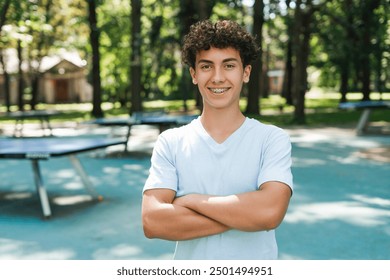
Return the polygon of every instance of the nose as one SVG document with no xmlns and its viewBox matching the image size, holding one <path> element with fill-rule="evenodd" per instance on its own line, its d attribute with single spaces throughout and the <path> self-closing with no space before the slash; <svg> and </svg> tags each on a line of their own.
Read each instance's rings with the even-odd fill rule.
<svg viewBox="0 0 390 280">
<path fill-rule="evenodd" d="M 224 72 L 223 74 L 223 69 L 219 68 L 220 67 L 215 67 L 214 70 L 212 78 L 212 82 L 216 84 L 221 83 L 223 83 L 225 79 Z"/>
</svg>

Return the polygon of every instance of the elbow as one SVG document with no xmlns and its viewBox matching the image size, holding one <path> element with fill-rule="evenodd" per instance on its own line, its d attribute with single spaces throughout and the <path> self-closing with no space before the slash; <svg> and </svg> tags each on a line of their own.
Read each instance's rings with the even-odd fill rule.
<svg viewBox="0 0 390 280">
<path fill-rule="evenodd" d="M 151 239 L 156 238 L 156 237 L 152 230 L 148 227 L 144 225 L 143 224 L 143 229 L 144 235 L 146 238 Z"/>
<path fill-rule="evenodd" d="M 264 230 L 268 231 L 276 229 L 281 223 L 281 221 L 271 221 L 267 222 L 264 226 Z"/>
<path fill-rule="evenodd" d="M 147 214 L 143 214 L 142 217 L 143 231 L 146 238 L 151 239 L 156 238 L 158 237 L 158 233 L 156 228 L 155 223 L 151 217 Z"/>
<path fill-rule="evenodd" d="M 267 213 L 263 213 L 257 217 L 249 228 L 247 228 L 247 231 L 268 231 L 276 229 L 281 223 L 284 217 L 284 215 L 282 215 L 276 211 L 270 211 Z"/>
<path fill-rule="evenodd" d="M 264 230 L 268 230 L 267 231 L 276 229 L 282 222 L 284 218 L 284 213 L 280 213 L 279 211 L 270 211 L 265 217 L 263 227 L 264 225 Z"/>
<path fill-rule="evenodd" d="M 153 239 L 157 238 L 167 240 L 174 240 L 169 233 L 168 227 L 167 227 L 161 222 L 161 218 L 156 217 L 151 213 L 147 214 L 143 214 L 142 216 L 142 220 L 144 236 L 149 239 Z"/>
</svg>

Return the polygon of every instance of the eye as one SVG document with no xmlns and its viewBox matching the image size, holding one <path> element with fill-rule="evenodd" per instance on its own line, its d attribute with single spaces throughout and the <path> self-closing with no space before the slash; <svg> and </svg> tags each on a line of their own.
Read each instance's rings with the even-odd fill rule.
<svg viewBox="0 0 390 280">
<path fill-rule="evenodd" d="M 202 64 L 201 66 L 200 64 L 200 69 L 204 71 L 207 71 L 211 69 L 213 67 L 209 64 Z"/>
<path fill-rule="evenodd" d="M 225 67 L 226 69 L 231 70 L 229 69 L 233 69 L 237 66 L 235 64 L 229 63 L 230 64 L 226 64 Z"/>
</svg>

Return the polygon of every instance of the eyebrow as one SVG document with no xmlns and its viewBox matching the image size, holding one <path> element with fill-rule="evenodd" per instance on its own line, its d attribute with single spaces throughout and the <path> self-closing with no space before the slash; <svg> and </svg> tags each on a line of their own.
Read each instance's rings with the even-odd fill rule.
<svg viewBox="0 0 390 280">
<path fill-rule="evenodd" d="M 210 60 L 202 59 L 198 61 L 198 65 L 200 63 L 207 63 L 214 64 L 214 62 Z M 224 63 L 233 61 L 237 61 L 238 63 L 238 59 L 234 58 L 226 58 L 228 59 L 224 59 L 222 62 Z"/>
</svg>

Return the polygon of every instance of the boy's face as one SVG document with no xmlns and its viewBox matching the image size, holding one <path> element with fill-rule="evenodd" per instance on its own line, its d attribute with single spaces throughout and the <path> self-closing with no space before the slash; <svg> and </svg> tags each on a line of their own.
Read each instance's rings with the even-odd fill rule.
<svg viewBox="0 0 390 280">
<path fill-rule="evenodd" d="M 251 69 L 250 64 L 244 68 L 238 49 L 230 48 L 221 49 L 212 47 L 208 50 L 202 50 L 197 54 L 195 64 L 195 69 L 190 67 L 190 71 L 192 78 L 194 84 L 198 85 L 199 90 L 203 98 L 205 109 L 206 106 L 219 109 L 233 107 L 237 108 L 243 83 L 248 83 Z"/>
</svg>

